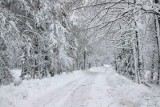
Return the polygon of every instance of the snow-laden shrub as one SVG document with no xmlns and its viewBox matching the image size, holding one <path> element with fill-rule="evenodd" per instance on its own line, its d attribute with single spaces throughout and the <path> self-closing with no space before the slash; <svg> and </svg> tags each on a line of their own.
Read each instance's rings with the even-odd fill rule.
<svg viewBox="0 0 160 107">
<path fill-rule="evenodd" d="M 15 79 L 14 82 L 14 86 L 18 86 L 22 83 L 22 79 L 20 77 L 19 79 Z"/>
<path fill-rule="evenodd" d="M 150 71 L 145 71 L 144 78 L 146 82 L 151 82 L 152 80 L 151 75 L 152 77 L 152 72 Z"/>
<path fill-rule="evenodd" d="M 158 72 L 154 72 L 153 75 L 153 81 L 154 83 L 158 83 Z"/>
</svg>

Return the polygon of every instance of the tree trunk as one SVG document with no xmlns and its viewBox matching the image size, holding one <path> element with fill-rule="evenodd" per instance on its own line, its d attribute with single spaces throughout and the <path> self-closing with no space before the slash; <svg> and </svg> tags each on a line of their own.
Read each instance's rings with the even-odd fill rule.
<svg viewBox="0 0 160 107">
<path fill-rule="evenodd" d="M 135 77 L 136 75 L 135 79 L 137 83 L 140 83 L 140 78 L 141 66 L 140 59 L 139 46 L 138 35 L 138 31 L 136 31 L 135 34 L 135 39 L 134 37 L 135 41 L 133 41 L 133 45 L 134 59 L 135 73 Z"/>
<path fill-rule="evenodd" d="M 159 38 L 160 34 L 160 22 L 159 18 L 157 14 L 155 14 L 155 22 L 156 36 L 157 45 L 158 55 L 158 77 L 157 84 L 159 84 L 160 80 L 159 82 L 160 78 L 160 42 L 159 44 L 160 40 L 160 36 Z M 159 3 L 159 0 L 156 0 L 154 1 L 156 5 L 157 4 Z"/>
<path fill-rule="evenodd" d="M 159 30 L 160 25 L 159 27 L 160 24 L 158 20 L 158 18 L 156 14 L 155 16 L 156 20 L 155 18 L 155 23 L 156 27 L 155 25 L 157 33 L 156 36 L 156 40 L 158 53 L 158 77 L 157 84 L 159 84 L 160 74 L 160 45 L 159 40 L 160 42 L 159 38 L 160 40 L 159 35 L 160 33 Z"/>
<path fill-rule="evenodd" d="M 84 48 L 84 71 L 86 69 L 85 65 L 86 61 L 86 50 Z"/>
<path fill-rule="evenodd" d="M 133 43 L 133 47 L 134 59 L 135 73 L 135 79 L 138 84 L 140 84 L 140 77 L 141 75 L 140 74 L 142 70 L 141 67 L 140 53 L 140 49 L 139 36 L 137 29 L 136 29 L 135 30 L 135 34 L 133 39 L 134 39 Z M 135 28 L 138 28 L 137 27 L 137 23 L 135 19 L 134 18 L 134 22 Z M 136 2 L 136 0 L 135 0 L 135 4 Z"/>
</svg>

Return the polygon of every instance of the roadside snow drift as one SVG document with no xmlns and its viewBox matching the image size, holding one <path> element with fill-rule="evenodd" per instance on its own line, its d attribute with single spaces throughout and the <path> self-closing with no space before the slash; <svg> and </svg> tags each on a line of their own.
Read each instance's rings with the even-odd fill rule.
<svg viewBox="0 0 160 107">
<path fill-rule="evenodd" d="M 116 73 L 111 66 L 107 65 L 103 67 L 97 67 L 84 71 L 75 71 L 72 73 L 59 75 L 52 77 L 54 78 L 49 78 L 41 80 L 31 80 L 27 81 L 27 80 L 23 81 L 19 86 L 15 86 L 12 84 L 8 86 L 4 86 L 0 87 L 0 107 L 160 107 L 160 93 L 157 91 L 155 95 L 152 90 L 142 85 L 139 85 Z"/>
</svg>

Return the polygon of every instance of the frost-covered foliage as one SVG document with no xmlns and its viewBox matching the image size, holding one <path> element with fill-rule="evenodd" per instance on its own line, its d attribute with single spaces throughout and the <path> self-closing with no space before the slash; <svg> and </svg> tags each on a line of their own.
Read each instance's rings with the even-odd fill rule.
<svg viewBox="0 0 160 107">
<path fill-rule="evenodd" d="M 149 1 L 143 0 L 104 0 L 93 0 L 89 1 L 84 0 L 71 3 L 74 4 L 73 11 L 74 9 L 72 20 L 76 21 L 82 30 L 83 32 L 80 39 L 83 40 L 87 39 L 87 42 L 84 47 L 89 47 L 93 48 L 92 55 L 90 55 L 98 60 L 92 62 L 104 63 L 102 62 L 109 57 L 112 57 L 110 63 L 112 62 L 115 66 L 116 70 L 121 74 L 127 75 L 129 77 L 133 79 L 138 83 L 143 82 L 144 74 L 144 70 L 152 70 L 153 75 L 156 71 L 160 76 L 160 57 L 159 46 L 160 48 L 159 41 L 160 43 L 159 34 L 159 27 L 159 11 L 160 9 L 158 0 L 153 0 Z M 107 52 L 105 54 L 104 50 L 112 54 L 108 55 Z M 103 46 L 99 47 L 100 45 L 104 40 Z M 78 15 L 81 14 L 80 19 L 75 16 L 80 16 Z M 99 52 L 104 53 L 99 56 Z M 159 75 L 157 79 L 159 82 Z M 77 21 L 78 18 L 81 21 Z M 90 65 L 96 65 L 95 63 Z M 87 57 L 91 58 L 89 55 Z M 96 45 L 97 47 L 95 47 L 95 43 Z"/>
<path fill-rule="evenodd" d="M 0 3 L 0 9 L 1 7 L 0 16 L 1 14 L 0 21 L 7 23 L 3 26 L 9 29 L 2 29 L 1 34 L 4 38 L 1 38 L 6 42 L 4 46 L 9 47 L 6 49 L 6 53 L 9 57 L 9 68 L 14 67 L 22 67 L 22 71 L 21 76 L 22 79 L 29 78 L 42 78 L 50 76 L 53 76 L 58 73 L 59 74 L 63 72 L 72 71 L 75 61 L 77 49 L 76 51 L 77 46 L 76 39 L 70 28 L 73 25 L 69 21 L 67 14 L 63 9 L 64 7 L 63 3 L 59 1 L 43 0 L 6 0 L 2 0 Z"/>
<path fill-rule="evenodd" d="M 9 46 L 7 46 L 9 41 L 8 41 L 10 34 L 10 33 L 12 30 L 10 23 L 11 22 L 6 21 L 5 13 L 2 11 L 0 15 L 0 85 L 3 84 L 7 84 L 13 81 L 13 79 L 8 67 L 9 67 L 9 57 L 7 53 L 7 48 L 8 50 Z"/>
<path fill-rule="evenodd" d="M 105 63 L 115 65 L 115 69 L 121 74 L 125 75 L 139 83 L 143 82 L 145 70 L 151 71 L 152 78 L 157 72 L 157 85 L 160 78 L 160 40 L 159 36 L 160 32 L 159 27 L 160 23 L 159 19 L 160 9 L 158 0 L 151 1 L 141 0 L 102 0 L 27 0 L 0 0 L 0 7 L 1 8 L 0 15 L 0 20 L 2 24 L 2 32 L 5 38 L 1 36 L 5 42 L 6 47 L 5 53 L 7 57 L 9 68 L 22 67 L 21 79 L 30 78 L 42 78 L 70 71 L 74 69 L 84 69 L 89 68 L 92 66 L 100 66 Z"/>
<path fill-rule="evenodd" d="M 8 66 L 8 57 L 6 53 L 7 46 L 6 45 L 2 37 L 0 37 L 0 85 L 3 84 L 7 84 L 13 81 L 13 80 L 12 76 L 8 68 L 9 64 Z"/>
</svg>

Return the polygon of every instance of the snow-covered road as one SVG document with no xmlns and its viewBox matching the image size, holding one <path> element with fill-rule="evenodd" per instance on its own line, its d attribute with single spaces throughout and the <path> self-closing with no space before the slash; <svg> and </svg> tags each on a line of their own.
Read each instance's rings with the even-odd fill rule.
<svg viewBox="0 0 160 107">
<path fill-rule="evenodd" d="M 142 85 L 139 85 L 118 74 L 109 66 L 105 67 L 103 67 L 93 68 L 85 71 L 81 71 L 81 76 L 68 80 L 63 84 L 59 86 L 52 88 L 52 85 L 41 89 L 42 91 L 36 91 L 36 93 L 34 93 L 39 95 L 32 95 L 32 97 L 29 95 L 25 98 L 20 101 L 17 101 L 13 103 L 15 104 L 10 104 L 10 106 L 4 106 L 7 107 L 157 107 L 153 105 L 155 103 L 155 99 L 152 99 L 154 95 L 151 90 L 146 87 Z M 52 81 L 54 82 L 49 84 L 54 84 L 54 85 L 59 84 L 54 81 Z M 157 102 L 157 105 L 159 105 L 159 102 Z M 156 100 L 160 100 L 160 99 L 156 99 Z"/>
<path fill-rule="evenodd" d="M 37 99 L 33 105 L 30 107 L 37 107 L 35 106 L 42 107 L 87 107 L 88 103 L 88 99 L 90 98 L 90 94 L 92 87 L 93 86 L 95 82 L 97 77 L 100 75 L 102 75 L 102 73 L 99 73 L 87 72 L 84 78 L 81 78 L 75 81 L 73 81 L 64 86 L 59 88 L 60 89 L 53 90 L 45 95 L 41 98 Z M 43 104 L 39 103 L 43 101 Z"/>
</svg>

